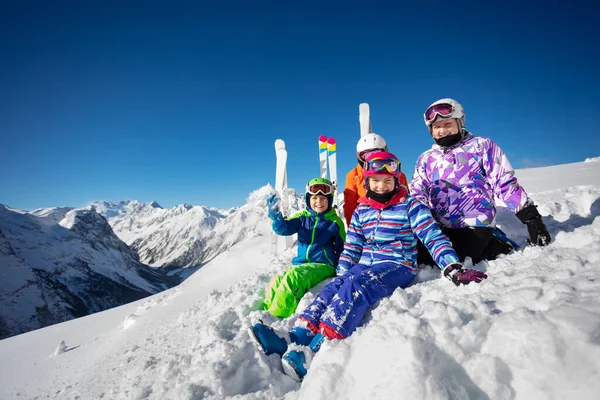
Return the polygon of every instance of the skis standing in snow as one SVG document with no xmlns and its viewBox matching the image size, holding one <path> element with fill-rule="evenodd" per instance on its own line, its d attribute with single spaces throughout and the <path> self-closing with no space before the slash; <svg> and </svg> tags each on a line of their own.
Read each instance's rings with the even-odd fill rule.
<svg viewBox="0 0 600 400">
<path fill-rule="evenodd" d="M 361 138 L 372 132 L 372 128 L 370 118 L 370 107 L 368 103 L 361 103 L 359 106 L 359 116 L 360 132 Z"/>
<path fill-rule="evenodd" d="M 375 152 L 366 157 L 365 172 L 368 188 L 366 197 L 362 198 L 349 227 L 347 240 L 337 269 L 337 277 L 323 289 L 299 317 L 297 324 L 288 335 L 281 335 L 263 324 L 256 324 L 250 328 L 250 335 L 261 347 L 265 354 L 281 354 L 284 372 L 296 380 L 302 380 L 307 373 L 312 360 L 325 339 L 344 339 L 353 333 L 360 324 L 366 312 L 378 301 L 390 295 L 398 288 L 405 288 L 414 278 L 417 266 L 414 262 L 416 254 L 415 235 L 422 240 L 443 270 L 443 275 L 457 285 L 478 282 L 488 277 L 480 271 L 465 269 L 458 261 L 458 256 L 435 222 L 427 206 L 409 197 L 407 189 L 399 183 L 400 162 L 393 154 L 385 152 Z M 293 346 L 289 346 L 284 336 L 288 336 Z"/>
<path fill-rule="evenodd" d="M 287 152 L 285 143 L 282 139 L 278 139 L 275 141 L 276 163 L 276 169 L 275 190 L 279 197 L 280 201 L 277 205 L 280 211 L 286 215 L 289 211 L 289 205 L 287 189 L 287 172 L 286 168 L 287 160 Z M 271 234 L 271 254 L 277 257 L 278 249 L 278 236 L 273 231 Z M 290 249 L 293 245 L 293 236 L 285 237 L 285 247 Z"/>
<path fill-rule="evenodd" d="M 328 177 L 328 161 L 327 156 L 328 158 L 327 143 L 327 138 L 325 135 L 321 135 L 318 140 L 319 140 L 318 144 L 319 148 L 319 157 L 320 173 L 320 177 L 327 179 Z"/>
<path fill-rule="evenodd" d="M 466 130 L 464 109 L 455 99 L 446 98 L 437 101 L 427 108 L 424 114 L 425 123 L 435 143 L 432 148 L 421 154 L 417 161 L 410 188 L 411 196 L 430 207 L 435 218 L 456 249 L 461 261 L 470 256 L 475 264 L 483 259 L 493 260 L 500 254 L 506 254 L 513 250 L 511 245 L 494 235 L 496 210 L 494 202 L 495 197 L 500 198 L 528 228 L 531 244 L 544 246 L 550 243 L 551 237 L 536 207 L 514 175 L 514 171 L 506 155 L 496 143 L 489 139 L 475 136 Z M 419 248 L 419 263 L 431 264 L 433 261 L 421 244 Z"/>
<path fill-rule="evenodd" d="M 304 294 L 323 279 L 334 276 L 339 257 L 343 248 L 345 237 L 345 232 L 343 223 L 332 208 L 334 190 L 331 182 L 323 178 L 315 178 L 307 183 L 305 199 L 307 208 L 286 219 L 279 210 L 280 198 L 276 193 L 267 199 L 268 216 L 272 219 L 272 229 L 277 235 L 288 236 L 298 234 L 298 255 L 292 260 L 293 266 L 272 279 L 267 288 L 263 308 L 273 315 L 282 318 L 287 318 L 295 312 L 298 303 Z"/>
<path fill-rule="evenodd" d="M 336 142 L 334 138 L 330 137 L 327 141 L 327 155 L 329 171 L 329 179 L 332 184 L 334 189 L 333 202 L 333 206 L 337 211 L 338 205 L 338 201 L 337 190 L 338 186 L 337 173 L 337 147 Z"/>
<path fill-rule="evenodd" d="M 328 138 L 324 135 L 319 136 L 319 154 L 320 176 L 326 179 L 328 178 L 331 183 L 334 190 L 333 197 L 333 202 L 332 206 L 338 215 L 342 216 L 339 210 L 339 197 L 338 192 L 337 169 L 337 145 L 334 138 Z"/>
</svg>

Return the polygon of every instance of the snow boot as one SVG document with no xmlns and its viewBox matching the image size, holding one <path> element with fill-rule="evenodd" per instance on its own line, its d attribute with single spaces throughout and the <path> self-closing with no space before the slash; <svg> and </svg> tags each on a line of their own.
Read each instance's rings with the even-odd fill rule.
<svg viewBox="0 0 600 400">
<path fill-rule="evenodd" d="M 270 327 L 261 323 L 257 323 L 247 329 L 251 339 L 260 346 L 262 350 L 266 355 L 276 354 L 283 356 L 287 350 L 288 345 L 286 340 L 280 336 Z"/>
<path fill-rule="evenodd" d="M 310 348 L 305 346 L 301 346 L 294 350 L 287 351 L 282 358 L 282 364 L 284 373 L 299 383 L 306 375 L 311 362 L 314 356 L 314 352 Z"/>
<path fill-rule="evenodd" d="M 315 335 L 310 329 L 300 326 L 296 326 L 291 330 L 290 335 L 290 341 L 293 343 L 304 346 L 308 346 L 315 337 Z"/>
<path fill-rule="evenodd" d="M 286 352 L 282 358 L 282 364 L 285 374 L 297 381 L 302 381 L 306 374 L 314 356 L 319 350 L 325 338 L 324 334 L 318 333 L 312 336 L 312 339 L 308 345 L 308 347 L 304 345 L 293 350 Z M 313 331 L 307 330 L 312 334 Z"/>
<path fill-rule="evenodd" d="M 309 344 L 310 349 L 315 353 L 318 352 L 325 338 L 325 336 L 321 333 L 317 333 L 319 334 L 315 335 L 311 342 Z"/>
</svg>

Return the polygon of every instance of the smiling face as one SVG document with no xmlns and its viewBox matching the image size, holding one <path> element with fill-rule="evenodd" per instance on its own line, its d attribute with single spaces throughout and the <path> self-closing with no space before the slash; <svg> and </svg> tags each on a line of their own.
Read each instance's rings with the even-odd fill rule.
<svg viewBox="0 0 600 400">
<path fill-rule="evenodd" d="M 310 205 L 311 209 L 318 213 L 321 213 L 327 211 L 329 205 L 329 201 L 326 196 L 322 195 L 311 195 L 310 200 Z"/>
<path fill-rule="evenodd" d="M 434 139 L 439 139 L 449 135 L 451 135 L 459 133 L 459 129 L 458 122 L 454 117 L 449 119 L 439 119 L 431 124 L 431 132 Z"/>
<path fill-rule="evenodd" d="M 393 176 L 389 175 L 375 175 L 369 177 L 369 187 L 372 192 L 379 194 L 383 194 L 388 193 L 394 190 L 395 186 L 395 180 Z"/>
</svg>

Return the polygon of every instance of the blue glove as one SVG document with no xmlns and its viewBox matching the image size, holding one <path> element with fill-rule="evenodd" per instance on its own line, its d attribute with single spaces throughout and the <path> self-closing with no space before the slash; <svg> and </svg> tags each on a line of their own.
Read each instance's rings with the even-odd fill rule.
<svg viewBox="0 0 600 400">
<path fill-rule="evenodd" d="M 462 264 L 458 263 L 453 263 L 448 266 L 443 270 L 443 274 L 446 278 L 450 280 L 457 286 L 461 284 L 466 285 L 472 282 L 480 283 L 482 280 L 487 278 L 486 274 L 480 271 L 473 269 L 465 269 Z"/>
<path fill-rule="evenodd" d="M 279 210 L 279 199 L 277 195 L 278 194 L 273 194 L 268 197 L 266 201 L 267 205 L 268 213 L 269 218 L 273 219 L 278 218 L 281 214 Z"/>
</svg>

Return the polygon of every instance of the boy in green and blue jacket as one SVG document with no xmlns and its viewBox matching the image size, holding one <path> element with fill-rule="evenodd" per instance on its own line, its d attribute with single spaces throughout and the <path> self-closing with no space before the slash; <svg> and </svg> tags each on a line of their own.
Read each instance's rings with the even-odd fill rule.
<svg viewBox="0 0 600 400">
<path fill-rule="evenodd" d="M 273 315 L 282 318 L 287 318 L 294 313 L 300 300 L 305 293 L 324 279 L 335 276 L 339 258 L 344 246 L 345 236 L 344 224 L 332 208 L 333 192 L 333 184 L 325 178 L 316 178 L 308 182 L 305 198 L 307 209 L 303 210 L 288 218 L 284 218 L 278 207 L 279 200 L 276 193 L 267 199 L 268 214 L 272 221 L 272 228 L 277 235 L 288 236 L 298 233 L 298 254 L 292 261 L 293 266 L 272 279 L 267 288 L 263 307 Z"/>
</svg>

